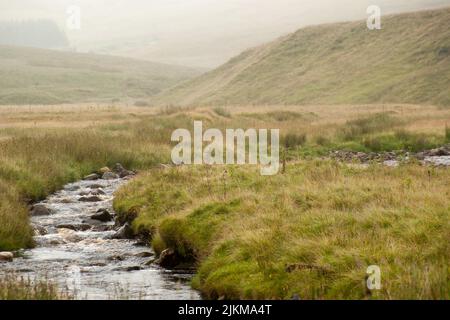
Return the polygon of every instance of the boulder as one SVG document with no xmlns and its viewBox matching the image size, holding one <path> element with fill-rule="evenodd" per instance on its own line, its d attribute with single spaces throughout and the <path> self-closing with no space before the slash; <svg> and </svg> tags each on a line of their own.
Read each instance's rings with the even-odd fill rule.
<svg viewBox="0 0 450 320">
<path fill-rule="evenodd" d="M 13 257 L 14 257 L 13 253 L 9 252 L 0 252 L 0 262 L 11 262 L 13 261 Z"/>
<path fill-rule="evenodd" d="M 78 200 L 82 202 L 98 202 L 103 200 L 100 197 L 96 196 L 82 196 L 84 197 L 80 197 Z"/>
<path fill-rule="evenodd" d="M 92 230 L 94 232 L 102 232 L 109 231 L 113 230 L 113 226 L 109 225 L 100 224 L 92 226 Z M 94 221 L 98 221 L 96 222 L 101 223 L 100 221 L 96 220 L 91 220 Z"/>
<path fill-rule="evenodd" d="M 133 171 L 127 170 L 119 163 L 118 163 L 114 166 L 113 171 L 121 178 L 122 178 L 136 174 Z"/>
<path fill-rule="evenodd" d="M 98 172 L 102 175 L 106 173 L 111 171 L 110 168 L 106 167 L 104 167 L 100 169 L 99 170 Z"/>
<path fill-rule="evenodd" d="M 116 163 L 114 167 L 113 166 L 113 171 L 116 173 L 120 173 L 120 172 L 125 170 L 125 169 L 120 163 Z"/>
<path fill-rule="evenodd" d="M 141 252 L 137 254 L 134 256 L 142 258 L 151 257 L 154 255 L 152 252 Z"/>
<path fill-rule="evenodd" d="M 71 185 L 73 186 L 69 186 L 65 188 L 65 190 L 70 191 L 75 191 L 80 189 L 80 186 L 76 185 Z"/>
<path fill-rule="evenodd" d="M 102 179 L 107 180 L 111 180 L 118 179 L 119 177 L 119 175 L 113 172 L 105 172 L 102 177 Z"/>
<path fill-rule="evenodd" d="M 80 242 L 82 239 L 79 235 L 78 236 L 74 230 L 62 228 L 63 229 L 58 229 L 58 234 L 62 237 L 65 242 Z"/>
<path fill-rule="evenodd" d="M 81 224 L 60 224 L 55 227 L 58 229 L 67 229 L 75 231 L 85 231 L 91 229 L 91 227 L 89 224 L 83 223 Z"/>
<path fill-rule="evenodd" d="M 34 224 L 33 227 L 34 234 L 38 236 L 42 236 L 48 234 L 48 232 L 46 228 L 40 225 L 36 224 Z"/>
<path fill-rule="evenodd" d="M 104 186 L 100 184 L 93 184 L 86 187 L 92 189 L 97 189 L 104 188 Z"/>
<path fill-rule="evenodd" d="M 96 220 L 103 222 L 108 222 L 112 220 L 113 218 L 113 217 L 109 212 L 108 210 L 104 209 L 102 210 L 98 210 L 100 211 L 90 217 L 91 219 Z"/>
<path fill-rule="evenodd" d="M 31 211 L 31 215 L 34 216 L 44 216 L 49 215 L 51 214 L 51 210 L 44 205 L 42 204 L 37 204 L 35 205 L 34 205 Z"/>
<path fill-rule="evenodd" d="M 180 262 L 178 256 L 174 250 L 170 248 L 168 248 L 161 252 L 160 256 L 159 257 L 155 262 L 157 264 L 165 268 L 171 269 L 176 267 Z"/>
<path fill-rule="evenodd" d="M 92 219 L 89 218 L 89 219 L 82 220 L 82 224 L 86 224 L 92 226 L 94 226 L 94 228 L 102 223 L 101 221 Z"/>
<path fill-rule="evenodd" d="M 89 175 L 88 175 L 83 178 L 83 180 L 97 180 L 101 177 L 98 174 L 94 173 Z"/>
<path fill-rule="evenodd" d="M 112 237 L 112 239 L 132 239 L 134 238 L 134 234 L 133 230 L 130 225 L 131 224 L 126 223 L 118 230 L 116 232 Z"/>
<path fill-rule="evenodd" d="M 91 191 L 91 194 L 94 195 L 105 195 L 106 193 L 101 189 L 95 189 Z"/>
</svg>

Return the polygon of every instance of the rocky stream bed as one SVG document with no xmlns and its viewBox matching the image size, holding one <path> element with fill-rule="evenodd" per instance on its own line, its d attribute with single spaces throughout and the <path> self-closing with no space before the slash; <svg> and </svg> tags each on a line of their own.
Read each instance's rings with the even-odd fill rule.
<svg viewBox="0 0 450 320">
<path fill-rule="evenodd" d="M 4 262 L 0 264 L 0 276 L 13 273 L 31 279 L 45 278 L 57 284 L 59 288 L 79 299 L 200 299 L 199 293 L 190 288 L 189 282 L 193 273 L 183 270 L 169 271 L 156 264 L 153 250 L 133 239 L 129 234 L 128 225 L 121 226 L 116 223 L 112 203 L 115 191 L 129 179 L 133 173 L 119 166 L 115 172 L 104 169 L 102 175 L 95 174 L 87 176 L 84 180 L 69 184 L 42 202 L 34 205 L 31 211 L 31 219 L 35 232 L 36 248 L 21 251 L 13 258 L 11 253 L 2 253 Z"/>
</svg>

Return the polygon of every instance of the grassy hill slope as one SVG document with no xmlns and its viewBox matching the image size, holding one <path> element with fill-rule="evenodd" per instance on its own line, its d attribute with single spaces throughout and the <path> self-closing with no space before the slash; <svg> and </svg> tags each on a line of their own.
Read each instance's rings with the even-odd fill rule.
<svg viewBox="0 0 450 320">
<path fill-rule="evenodd" d="M 195 79 L 184 83 L 159 95 L 158 102 L 186 105 L 199 104 L 330 104 L 387 102 L 394 103 L 428 103 L 442 105 L 450 105 L 450 8 L 429 11 L 425 11 L 382 17 L 382 30 L 368 30 L 365 21 L 331 24 L 308 27 L 268 44 L 248 50 L 220 67 Z"/>
<path fill-rule="evenodd" d="M 98 55 L 73 53 L 34 48 L 7 46 L 0 46 L 0 104 L 53 104 L 60 103 L 102 101 L 116 99 L 145 99 L 169 87 L 198 75 L 198 71 L 189 68 L 142 61 L 126 58 Z"/>
</svg>

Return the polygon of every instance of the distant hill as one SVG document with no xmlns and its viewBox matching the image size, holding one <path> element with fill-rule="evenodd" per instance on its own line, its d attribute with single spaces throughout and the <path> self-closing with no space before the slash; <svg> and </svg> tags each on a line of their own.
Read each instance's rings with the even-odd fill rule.
<svg viewBox="0 0 450 320">
<path fill-rule="evenodd" d="M 229 104 L 333 104 L 356 103 L 427 103 L 441 105 L 450 105 L 450 8 L 429 11 L 423 11 L 382 17 L 382 30 L 368 31 L 365 21 L 330 24 L 308 27 L 270 43 L 244 52 L 220 67 L 193 80 L 184 83 L 159 95 L 157 100 L 161 103 L 170 103 L 183 105 L 204 104 L 224 105 Z"/>
<path fill-rule="evenodd" d="M 189 68 L 135 60 L 134 59 L 99 55 L 74 53 L 52 50 L 23 47 L 7 46 L 0 46 L 0 104 L 49 104 L 100 101 L 110 101 L 116 99 L 147 99 L 161 91 L 200 74 L 197 70 Z"/>
<path fill-rule="evenodd" d="M 69 43 L 65 33 L 58 27 L 56 23 L 51 20 L 42 19 L 42 20 L 9 21 L 0 21 L 0 45 L 26 46 L 44 48 L 61 48 L 68 47 Z"/>
</svg>

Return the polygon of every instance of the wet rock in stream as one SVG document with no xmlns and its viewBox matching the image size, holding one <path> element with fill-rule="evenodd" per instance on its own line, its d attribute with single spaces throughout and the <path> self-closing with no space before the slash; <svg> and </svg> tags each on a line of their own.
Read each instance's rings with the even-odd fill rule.
<svg viewBox="0 0 450 320">
<path fill-rule="evenodd" d="M 42 204 L 37 204 L 35 205 L 34 205 L 30 213 L 32 217 L 33 216 L 44 216 L 49 215 L 51 214 L 51 210 L 44 205 Z"/>
<path fill-rule="evenodd" d="M 13 253 L 9 252 L 0 252 L 0 262 L 12 262 L 14 257 Z"/>
<path fill-rule="evenodd" d="M 103 222 L 108 222 L 113 220 L 113 216 L 109 213 L 109 211 L 105 209 L 99 209 L 96 214 L 92 215 L 90 218 L 94 220 L 97 220 Z"/>
</svg>

